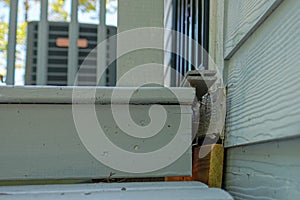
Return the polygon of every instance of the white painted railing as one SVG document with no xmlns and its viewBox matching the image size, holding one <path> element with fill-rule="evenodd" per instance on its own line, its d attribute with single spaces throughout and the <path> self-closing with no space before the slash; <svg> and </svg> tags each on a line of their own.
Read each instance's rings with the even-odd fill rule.
<svg viewBox="0 0 300 200">
<path fill-rule="evenodd" d="M 41 4 L 40 8 L 41 8 L 40 20 L 39 24 L 38 43 L 37 68 L 37 85 L 46 85 L 47 79 L 47 63 L 48 41 L 48 0 L 40 0 Z M 71 0 L 71 20 L 69 24 L 69 37 L 68 60 L 68 85 L 74 85 L 76 75 L 78 68 L 78 48 L 77 44 L 79 32 L 78 13 L 78 0 Z M 8 40 L 7 55 L 7 68 L 6 85 L 14 85 L 15 70 L 16 56 L 15 58 L 16 50 L 16 45 L 18 10 L 18 0 L 11 0 L 10 3 L 9 28 Z M 106 27 L 105 23 L 106 19 L 105 17 L 106 13 L 106 0 L 100 0 L 100 9 L 98 35 L 98 42 L 105 40 L 106 36 Z M 104 58 L 106 55 L 106 49 L 99 49 L 97 55 L 97 74 L 101 74 L 102 66 L 105 66 L 106 59 Z"/>
</svg>

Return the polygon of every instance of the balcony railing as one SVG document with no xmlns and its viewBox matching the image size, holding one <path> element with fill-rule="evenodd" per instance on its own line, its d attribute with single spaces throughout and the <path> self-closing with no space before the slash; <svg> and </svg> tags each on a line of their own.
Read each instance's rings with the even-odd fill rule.
<svg viewBox="0 0 300 200">
<path fill-rule="evenodd" d="M 209 27 L 209 0 L 172 0 L 172 4 L 173 16 L 169 17 L 173 19 L 173 29 L 178 32 L 189 37 L 174 36 L 172 40 L 172 44 L 175 54 L 173 54 L 171 64 L 173 69 L 179 73 L 171 77 L 173 86 L 179 86 L 181 81 L 181 76 L 185 76 L 189 70 L 199 69 L 199 67 L 208 68 L 208 53 L 209 47 L 208 43 Z M 48 69 L 48 46 L 49 34 L 48 5 L 50 0 L 40 0 L 40 19 L 38 23 L 37 46 L 36 83 L 36 85 L 47 85 Z M 68 38 L 69 41 L 68 46 L 67 71 L 67 85 L 74 85 L 78 68 L 78 47 L 77 42 L 79 38 L 79 25 L 78 16 L 79 0 L 71 0 L 71 12 L 69 25 Z M 19 0 L 10 0 L 9 27 L 7 53 L 7 62 L 6 85 L 15 85 L 16 46 L 18 14 L 18 6 Z M 102 72 L 107 63 L 107 48 L 104 48 L 104 44 L 97 47 L 96 70 L 96 78 L 101 81 L 97 85 L 106 86 L 107 74 Z M 107 38 L 106 13 L 106 0 L 98 0 L 100 13 L 97 33 L 98 44 Z M 183 55 L 193 61 L 193 65 L 178 55 Z M 200 44 L 203 49 L 199 49 L 199 46 L 194 44 L 192 41 L 193 40 Z"/>
<path fill-rule="evenodd" d="M 47 85 L 47 72 L 48 50 L 48 37 L 49 33 L 48 18 L 48 0 L 40 0 L 40 19 L 38 29 L 37 67 L 36 74 L 36 85 Z M 79 38 L 79 29 L 78 14 L 79 0 L 71 0 L 71 14 L 69 26 L 69 36 L 68 59 L 68 66 L 67 81 L 68 85 L 74 85 L 75 80 L 78 67 L 78 49 L 77 42 Z M 15 75 L 16 53 L 16 48 L 18 13 L 18 6 L 19 0 L 10 0 L 9 28 L 8 35 L 7 58 L 7 62 L 6 85 L 15 85 Z M 106 23 L 106 0 L 99 0 L 100 11 L 98 29 L 98 44 L 106 39 L 106 34 L 107 30 Z M 106 65 L 106 48 L 100 47 L 97 50 L 97 71 L 96 69 L 97 76 L 100 76 L 102 68 Z M 100 81 L 99 85 L 104 85 L 104 83 Z M 105 80 L 102 74 L 102 78 L 99 80 Z"/>
<path fill-rule="evenodd" d="M 180 35 L 173 37 L 173 46 L 177 55 L 174 54 L 172 60 L 172 65 L 175 70 L 179 72 L 174 80 L 176 81 L 176 85 L 180 85 L 180 76 L 185 76 L 188 71 L 200 69 L 208 69 L 208 65 L 209 39 L 209 27 L 210 5 L 210 0 L 173 0 L 173 29 L 178 32 L 187 36 L 188 37 L 180 37 Z M 178 55 L 183 55 L 194 63 L 194 66 L 182 57 Z M 195 45 L 195 44 L 192 40 L 196 41 L 199 45 Z"/>
</svg>

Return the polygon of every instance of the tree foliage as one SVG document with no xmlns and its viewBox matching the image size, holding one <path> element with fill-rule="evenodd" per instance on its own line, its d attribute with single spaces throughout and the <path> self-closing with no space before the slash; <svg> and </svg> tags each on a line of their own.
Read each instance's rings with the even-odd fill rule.
<svg viewBox="0 0 300 200">
<path fill-rule="evenodd" d="M 31 6 L 45 0 L 20 0 L 23 4 L 25 9 L 24 14 L 24 18 L 23 22 L 18 24 L 17 31 L 17 58 L 18 60 L 20 57 L 20 48 L 25 49 L 26 40 L 27 22 L 27 16 Z M 50 11 L 49 15 L 49 19 L 56 21 L 68 21 L 68 13 L 65 9 L 66 0 L 50 0 L 49 3 Z M 0 19 L 0 55 L 3 60 L 6 56 L 8 28 L 9 28 L 8 22 Z M 79 0 L 79 6 L 78 8 L 80 12 L 88 12 L 97 10 L 97 0 Z M 10 0 L 0 0 L 0 6 L 2 6 L 2 9 L 9 9 Z M 106 0 L 108 5 L 111 0 Z M 21 17 L 23 16 L 18 16 Z"/>
<path fill-rule="evenodd" d="M 6 36 L 8 32 L 8 23 L 2 22 L 0 22 L 0 51 L 2 52 L 6 49 L 7 43 Z"/>
<path fill-rule="evenodd" d="M 51 9 L 50 18 L 57 21 L 66 21 L 68 17 L 68 12 L 64 9 L 65 7 L 66 0 L 52 0 L 50 4 Z M 77 8 L 82 12 L 87 12 L 94 11 L 96 10 L 97 0 L 78 0 L 79 7 Z"/>
<path fill-rule="evenodd" d="M 64 8 L 65 2 L 65 0 L 56 0 L 50 4 L 51 9 L 50 18 L 52 18 L 57 21 L 66 21 L 68 17 L 68 13 L 66 12 Z"/>
<path fill-rule="evenodd" d="M 79 10 L 81 10 L 83 12 L 88 12 L 96 10 L 97 0 L 79 0 Z"/>
</svg>

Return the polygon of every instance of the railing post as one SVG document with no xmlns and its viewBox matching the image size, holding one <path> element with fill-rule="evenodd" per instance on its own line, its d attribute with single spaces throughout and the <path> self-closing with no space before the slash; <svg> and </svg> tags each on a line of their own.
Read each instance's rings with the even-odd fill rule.
<svg viewBox="0 0 300 200">
<path fill-rule="evenodd" d="M 9 26 L 8 42 L 7 55 L 7 67 L 6 84 L 9 85 L 14 85 L 15 67 L 15 62 L 16 42 L 17 27 L 18 7 L 18 0 L 11 0 L 10 3 L 10 7 Z"/>
<path fill-rule="evenodd" d="M 130 87 L 141 86 L 141 83 L 150 83 L 162 86 L 164 85 L 164 53 L 154 49 L 148 49 L 143 45 L 143 41 L 149 41 L 156 45 L 157 49 L 164 50 L 164 0 L 119 0 L 118 9 L 118 31 L 119 35 L 117 37 L 117 57 L 122 56 L 117 59 L 117 86 Z M 121 56 L 126 48 L 130 46 L 131 43 L 135 43 L 137 49 L 126 49 L 131 52 Z M 141 35 L 129 34 L 128 30 L 132 33 L 144 33 Z M 135 37 L 138 37 L 140 44 L 138 44 Z M 140 67 L 143 65 L 149 65 L 150 67 Z M 126 40 L 123 39 L 126 34 Z M 139 48 L 140 45 L 143 48 Z"/>
<path fill-rule="evenodd" d="M 102 45 L 98 45 L 105 41 L 107 37 L 106 17 L 106 0 L 100 0 L 100 14 L 98 30 L 98 34 L 97 39 L 98 37 L 97 56 L 97 81 L 98 81 L 97 85 L 101 86 L 105 86 L 106 84 L 106 75 L 105 73 L 107 61 L 107 46 L 106 48 L 107 43 L 103 43 Z"/>
<path fill-rule="evenodd" d="M 37 85 L 47 85 L 47 67 L 48 53 L 47 55 L 48 47 L 48 28 L 49 30 L 48 21 L 48 0 L 41 0 L 41 7 L 40 20 L 38 28 L 38 42 L 37 63 L 37 69 L 36 80 Z"/>
<path fill-rule="evenodd" d="M 78 0 L 72 0 L 71 11 L 71 21 L 69 27 L 69 40 L 68 59 L 68 86 L 70 86 L 75 85 L 75 81 L 76 75 L 78 71 L 78 43 L 77 45 L 79 34 L 78 14 Z"/>
</svg>

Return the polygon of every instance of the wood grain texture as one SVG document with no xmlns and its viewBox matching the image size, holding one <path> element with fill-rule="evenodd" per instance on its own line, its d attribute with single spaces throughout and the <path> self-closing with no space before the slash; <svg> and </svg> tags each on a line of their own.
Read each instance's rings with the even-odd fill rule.
<svg viewBox="0 0 300 200">
<path fill-rule="evenodd" d="M 196 147 L 194 151 L 193 166 L 193 180 L 198 181 L 200 181 L 206 184 L 210 187 L 214 187 L 219 188 L 222 186 L 223 168 L 224 153 L 224 149 L 222 145 L 216 144 L 218 145 L 208 145 L 197 148 Z"/>
<path fill-rule="evenodd" d="M 294 200 L 299 199 L 300 193 L 300 161 L 299 157 L 300 147 L 300 138 L 284 140 L 232 148 L 227 150 L 227 161 L 225 173 L 225 189 L 233 195 L 236 200 L 284 200 Z"/>
<path fill-rule="evenodd" d="M 199 181 L 206 184 L 210 187 L 219 188 L 221 188 L 222 185 L 223 171 L 224 149 L 222 145 L 217 144 L 215 145 L 207 145 L 200 147 L 195 147 L 193 150 L 193 172 L 191 178 L 190 176 L 176 177 L 168 177 L 164 180 L 169 181 Z"/>
<path fill-rule="evenodd" d="M 295 136 L 300 134 L 300 72 L 300 17 L 299 13 L 300 7 L 300 1 L 296 0 L 285 0 L 277 9 L 243 45 L 231 59 L 227 62 L 228 76 L 228 87 L 226 137 L 226 141 L 225 145 L 229 147 L 246 144 Z"/>
<path fill-rule="evenodd" d="M 283 0 L 226 0 L 225 3 L 225 34 L 225 39 L 224 48 L 225 58 L 228 59 L 232 56 L 243 43 L 263 22 Z"/>
</svg>

